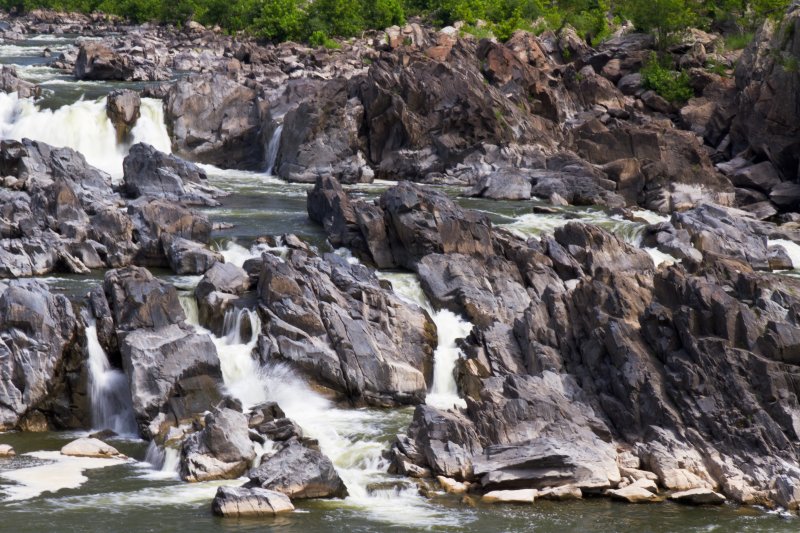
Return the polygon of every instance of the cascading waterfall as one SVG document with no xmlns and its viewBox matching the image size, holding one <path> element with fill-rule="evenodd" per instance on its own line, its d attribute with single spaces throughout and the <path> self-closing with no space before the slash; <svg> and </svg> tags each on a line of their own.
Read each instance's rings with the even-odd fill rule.
<svg viewBox="0 0 800 533">
<path fill-rule="evenodd" d="M 106 98 L 90 101 L 82 100 L 55 110 L 41 109 L 31 99 L 19 98 L 16 93 L 8 94 L 0 93 L 0 138 L 20 140 L 26 138 L 41 141 L 57 147 L 70 147 L 83 154 L 89 163 L 116 178 L 122 177 L 122 162 L 127 152 L 127 146 L 117 144 L 114 126 L 106 114 Z M 171 152 L 171 144 L 164 120 L 163 106 L 159 99 L 142 98 L 141 115 L 131 133 L 133 143 L 145 142 L 164 152 Z"/>
<path fill-rule="evenodd" d="M 288 416 L 300 425 L 306 435 L 318 440 L 321 449 L 333 462 L 350 493 L 343 505 L 356 507 L 376 519 L 393 523 L 425 525 L 435 521 L 448 524 L 454 519 L 420 497 L 415 486 L 399 486 L 395 488 L 374 488 L 374 484 L 395 479 L 387 473 L 389 462 L 382 456 L 386 446 L 385 439 L 407 423 L 408 413 L 401 411 L 391 412 L 337 408 L 328 400 L 315 391 L 286 364 L 273 361 L 262 367 L 252 354 L 260 329 L 260 321 L 256 312 L 246 309 L 232 309 L 226 312 L 222 337 L 217 337 L 195 323 L 195 327 L 211 336 L 218 351 L 224 383 L 230 394 L 241 401 L 246 410 L 260 403 L 275 401 Z M 188 316 L 195 316 L 193 299 L 188 295 L 180 300 Z"/>
<path fill-rule="evenodd" d="M 277 159 L 280 143 L 281 136 L 283 129 L 283 124 L 279 124 L 275 129 L 268 144 L 266 154 L 266 175 L 272 175 Z"/>
<path fill-rule="evenodd" d="M 458 339 L 466 337 L 473 327 L 471 323 L 447 309 L 435 310 L 425 295 L 417 278 L 414 274 L 397 273 L 378 273 L 381 277 L 392 282 L 396 294 L 408 302 L 415 304 L 428 311 L 437 327 L 438 337 L 437 348 L 434 355 L 433 384 L 426 398 L 426 404 L 442 409 L 450 409 L 454 407 L 466 407 L 466 403 L 459 395 L 454 373 L 457 361 L 461 356 L 461 351 L 457 344 Z"/>
<path fill-rule="evenodd" d="M 133 411 L 130 391 L 127 379 L 124 373 L 112 367 L 105 351 L 100 344 L 97 334 L 96 325 L 93 321 L 86 328 L 87 347 L 89 367 L 90 395 L 92 420 L 93 429 L 110 429 L 121 435 L 136 435 L 138 430 Z"/>
</svg>

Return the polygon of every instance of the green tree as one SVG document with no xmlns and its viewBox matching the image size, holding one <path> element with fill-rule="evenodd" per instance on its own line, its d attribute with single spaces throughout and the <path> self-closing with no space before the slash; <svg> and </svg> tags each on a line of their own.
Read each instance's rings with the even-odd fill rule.
<svg viewBox="0 0 800 533">
<path fill-rule="evenodd" d="M 692 25 L 696 18 L 696 14 L 686 0 L 623 0 L 621 7 L 622 14 L 631 20 L 638 30 L 653 33 L 661 46 L 666 46 L 670 36 L 676 32 Z"/>
<path fill-rule="evenodd" d="M 259 14 L 254 21 L 255 33 L 267 39 L 278 42 L 289 40 L 305 40 L 308 36 L 305 22 L 307 17 L 297 0 L 264 0 Z"/>
</svg>

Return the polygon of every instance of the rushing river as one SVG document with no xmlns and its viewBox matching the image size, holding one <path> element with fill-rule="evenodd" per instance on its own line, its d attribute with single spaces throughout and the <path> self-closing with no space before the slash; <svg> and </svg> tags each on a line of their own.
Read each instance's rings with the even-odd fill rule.
<svg viewBox="0 0 800 533">
<path fill-rule="evenodd" d="M 0 459 L 0 531 L 19 532 L 68 531 L 82 532 L 133 531 L 280 531 L 309 533 L 319 531 L 525 531 L 548 532 L 581 531 L 721 531 L 798 531 L 799 520 L 746 507 L 693 508 L 667 503 L 646 506 L 626 505 L 599 498 L 567 503 L 537 502 L 532 506 L 484 506 L 465 498 L 436 493 L 424 498 L 410 480 L 386 474 L 387 463 L 382 454 L 397 433 L 406 431 L 414 409 L 346 409 L 328 402 L 285 366 L 261 367 L 251 356 L 256 338 L 241 335 L 243 320 L 258 330 L 258 316 L 244 311 L 228 315 L 222 337 L 211 336 L 217 346 L 226 389 L 247 408 L 267 400 L 277 401 L 333 461 L 351 496 L 344 500 L 298 502 L 296 512 L 271 519 L 247 520 L 220 519 L 211 515 L 210 502 L 219 484 L 240 485 L 242 480 L 188 484 L 177 479 L 175 450 L 153 450 L 136 438 L 124 376 L 111 367 L 91 325 L 88 331 L 92 423 L 98 428 L 111 427 L 124 436 L 108 440 L 131 460 L 66 460 L 54 451 L 84 432 L 0 434 L 0 443 L 11 444 L 19 454 L 13 459 Z M 0 138 L 31 138 L 80 150 L 89 161 L 119 180 L 127 146 L 117 146 L 113 129 L 105 114 L 105 94 L 114 88 L 139 84 L 79 83 L 48 67 L 41 51 L 47 46 L 55 55 L 70 46 L 74 37 L 37 36 L 20 43 L 0 44 L 0 63 L 16 65 L 21 76 L 42 85 L 45 95 L 37 103 L 0 93 Z M 230 193 L 221 207 L 204 210 L 212 220 L 232 227 L 214 233 L 215 244 L 231 262 L 240 263 L 264 249 L 250 247 L 257 236 L 294 233 L 323 250 L 329 249 L 321 229 L 309 222 L 306 213 L 306 186 L 286 183 L 268 174 L 206 168 L 213 184 Z M 524 237 L 542 235 L 573 219 L 599 224 L 636 245 L 645 222 L 631 222 L 597 209 L 564 208 L 549 214 L 534 213 L 535 202 L 503 202 L 458 198 L 464 206 L 486 212 L 494 222 Z M 467 334 L 472 326 L 460 316 L 431 307 L 413 273 L 380 272 L 378 276 L 391 281 L 400 298 L 427 309 L 439 328 L 439 346 L 435 354 L 433 386 L 427 401 L 441 408 L 460 403 L 452 371 L 460 353 L 456 341 Z M 144 99 L 141 118 L 133 132 L 134 141 L 147 142 L 166 152 L 170 146 L 159 101 Z M 102 280 L 102 271 L 85 276 L 56 276 L 44 278 L 54 289 L 79 298 Z M 373 199 L 391 183 L 351 186 L 351 192 Z M 200 279 L 156 272 L 186 292 Z M 193 299 L 185 292 L 182 299 L 190 322 L 198 327 Z M 674 259 L 649 249 L 657 263 Z M 642 221 L 660 220 L 656 214 L 640 212 Z M 277 141 L 274 137 L 266 148 L 273 159 Z"/>
</svg>

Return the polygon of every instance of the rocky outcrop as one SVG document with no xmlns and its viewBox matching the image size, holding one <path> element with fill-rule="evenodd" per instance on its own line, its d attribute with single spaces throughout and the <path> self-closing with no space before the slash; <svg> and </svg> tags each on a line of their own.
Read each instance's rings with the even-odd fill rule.
<svg viewBox="0 0 800 533">
<path fill-rule="evenodd" d="M 124 174 L 122 187 L 128 197 L 137 198 L 144 196 L 164 199 L 189 205 L 218 206 L 220 203 L 213 199 L 222 192 L 208 184 L 206 173 L 194 164 L 157 150 L 151 146 L 144 143 L 139 143 L 132 146 L 123 163 Z"/>
<path fill-rule="evenodd" d="M 263 167 L 265 159 L 263 134 L 260 128 L 263 114 L 263 103 L 255 90 L 240 84 L 221 73 L 210 75 L 193 75 L 176 82 L 170 89 L 165 100 L 165 119 L 170 133 L 174 153 L 179 157 L 224 168 L 258 169 Z"/>
<path fill-rule="evenodd" d="M 738 96 L 737 116 L 734 121 L 732 132 L 736 153 L 744 149 L 762 159 L 768 159 L 775 167 L 782 178 L 793 182 L 797 182 L 800 159 L 798 155 L 798 113 L 796 96 L 800 75 L 797 70 L 797 62 L 800 55 L 800 7 L 796 2 L 790 5 L 784 17 L 779 23 L 769 18 L 761 27 L 737 64 L 735 74 Z"/>
<path fill-rule="evenodd" d="M 248 420 L 244 414 L 228 408 L 214 410 L 205 417 L 205 426 L 203 430 L 189 436 L 182 444 L 180 474 L 182 479 L 194 482 L 221 479 L 236 479 L 247 471 L 256 457 L 256 453 L 249 435 Z"/>
<path fill-rule="evenodd" d="M 225 517 L 234 517 L 249 518 L 271 516 L 281 513 L 294 511 L 294 507 L 287 496 L 279 492 L 264 489 L 254 488 L 219 487 L 212 503 L 212 512 L 217 515 Z"/>
<path fill-rule="evenodd" d="M 19 78 L 15 67 L 4 65 L 0 69 L 0 92 L 11 93 L 17 93 L 19 98 L 38 98 L 41 94 L 41 88 L 37 85 Z"/>
<path fill-rule="evenodd" d="M 218 405 L 223 399 L 221 372 L 215 346 L 208 335 L 196 333 L 193 328 L 185 324 L 185 315 L 180 305 L 175 288 L 156 279 L 145 268 L 129 267 L 124 269 L 108 271 L 104 281 L 104 292 L 114 324 L 123 369 L 128 379 L 132 397 L 134 413 L 143 435 L 151 437 L 159 434 L 163 427 L 176 426 Z"/>
<path fill-rule="evenodd" d="M 347 489 L 328 458 L 318 451 L 304 446 L 295 440 L 291 440 L 280 446 L 274 455 L 268 458 L 258 467 L 247 473 L 250 481 L 245 488 L 262 488 L 282 493 L 292 499 L 325 498 L 343 498 L 347 496 Z"/>
<path fill-rule="evenodd" d="M 307 249 L 290 249 L 284 260 L 265 253 L 257 290 L 264 328 L 259 344 L 263 360 L 278 359 L 290 362 L 315 382 L 355 402 L 382 406 L 419 403 L 423 401 L 432 377 L 432 356 L 436 341 L 435 326 L 426 312 L 415 306 L 406 303 L 389 290 L 364 266 L 351 263 L 332 253 L 319 258 Z"/>
<path fill-rule="evenodd" d="M 114 81 L 156 81 L 169 79 L 170 73 L 159 63 L 152 45 L 127 41 L 123 38 L 98 41 L 93 40 L 81 41 L 73 72 L 76 79 L 81 80 Z"/>
<path fill-rule="evenodd" d="M 50 403 L 65 385 L 60 380 L 63 375 L 69 352 L 77 341 L 78 323 L 69 301 L 65 296 L 53 294 L 43 284 L 33 281 L 18 281 L 0 282 L 0 349 L 0 430 L 10 430 L 19 427 L 26 417 L 42 417 L 43 411 L 47 416 L 56 405 Z M 64 411 L 70 410 L 68 405 L 63 407 Z"/>
</svg>

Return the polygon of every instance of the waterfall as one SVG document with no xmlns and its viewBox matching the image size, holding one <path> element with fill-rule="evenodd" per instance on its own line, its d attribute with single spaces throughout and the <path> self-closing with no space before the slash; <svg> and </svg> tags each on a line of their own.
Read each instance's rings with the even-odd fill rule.
<svg viewBox="0 0 800 533">
<path fill-rule="evenodd" d="M 271 175 L 273 174 L 274 168 L 277 160 L 281 136 L 283 129 L 283 124 L 279 124 L 275 129 L 268 144 L 266 154 L 266 174 Z"/>
<path fill-rule="evenodd" d="M 472 329 L 472 324 L 454 313 L 446 309 L 434 310 L 424 293 L 416 276 L 412 274 L 388 273 L 379 273 L 381 277 L 392 282 L 396 294 L 406 301 L 415 304 L 428 311 L 437 327 L 438 341 L 434 357 L 433 382 L 426 399 L 427 404 L 442 409 L 449 409 L 455 407 L 466 407 L 466 403 L 459 395 L 454 373 L 457 362 L 462 354 L 457 344 L 458 339 L 466 337 Z"/>
<path fill-rule="evenodd" d="M 59 147 L 70 147 L 83 154 L 89 163 L 116 178 L 122 177 L 122 162 L 127 152 L 127 147 L 117 144 L 114 126 L 106 114 L 106 98 L 90 101 L 81 100 L 55 110 L 41 109 L 30 99 L 20 99 L 16 93 L 10 94 L 0 93 L 0 138 L 20 140 L 25 137 Z M 145 142 L 164 152 L 171 152 L 171 143 L 164 121 L 163 106 L 159 99 L 142 98 L 141 115 L 132 131 L 133 143 Z"/>
<path fill-rule="evenodd" d="M 123 372 L 112 367 L 105 351 L 100 344 L 97 334 L 96 325 L 93 321 L 86 328 L 87 347 L 89 367 L 90 394 L 92 425 L 94 429 L 110 429 L 121 435 L 138 435 L 138 430 L 132 406 L 131 395 L 127 378 Z"/>
</svg>

